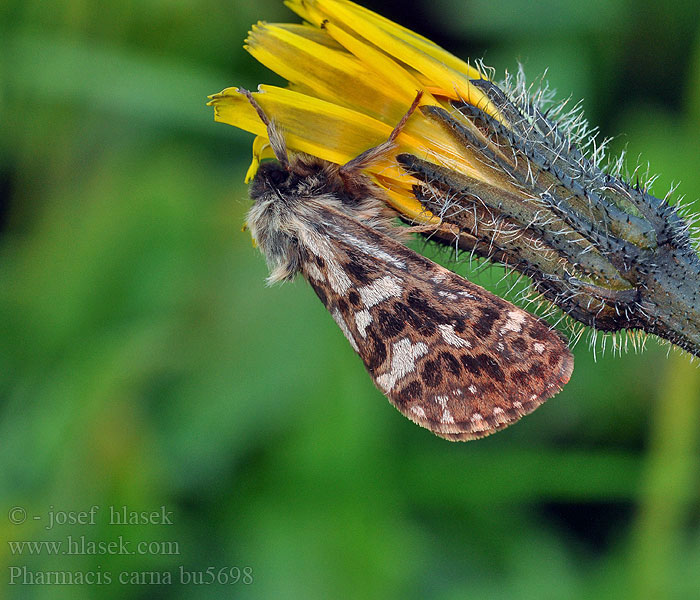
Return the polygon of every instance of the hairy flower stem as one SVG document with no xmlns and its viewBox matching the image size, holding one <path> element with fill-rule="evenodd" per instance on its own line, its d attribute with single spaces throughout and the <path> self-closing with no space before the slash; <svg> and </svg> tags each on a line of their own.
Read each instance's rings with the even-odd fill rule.
<svg viewBox="0 0 700 600">
<path fill-rule="evenodd" d="M 421 112 L 460 144 L 466 159 L 478 165 L 479 179 L 404 152 L 396 158 L 403 168 L 422 183 L 414 185 L 414 194 L 424 207 L 453 227 L 424 234 L 441 244 L 458 247 L 510 267 L 530 277 L 539 293 L 577 320 L 600 331 L 639 330 L 656 335 L 700 357 L 700 306 L 698 300 L 700 262 L 691 242 L 687 224 L 672 206 L 602 170 L 576 147 L 575 142 L 533 104 L 526 101 L 512 101 L 494 84 L 485 79 L 473 81 L 498 109 L 500 121 L 469 103 L 452 102 L 452 112 L 437 106 L 421 106 Z"/>
</svg>

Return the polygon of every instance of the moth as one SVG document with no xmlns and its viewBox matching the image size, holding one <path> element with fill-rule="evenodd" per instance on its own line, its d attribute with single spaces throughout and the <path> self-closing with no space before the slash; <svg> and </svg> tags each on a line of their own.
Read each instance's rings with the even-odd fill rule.
<svg viewBox="0 0 700 600">
<path fill-rule="evenodd" d="M 303 154 L 288 155 L 283 135 L 247 90 L 238 89 L 246 96 L 267 128 L 270 144 L 277 161 L 262 163 L 248 190 L 253 204 L 247 216 L 248 227 L 270 270 L 269 283 L 291 280 L 301 272 L 361 358 L 374 383 L 403 415 L 441 437 L 452 441 L 477 439 L 504 428 L 532 411 L 567 384 L 573 369 L 573 358 L 564 339 L 546 323 L 404 246 L 406 228 L 396 225 L 397 214 L 386 203 L 383 191 L 364 174 L 363 169 L 395 148 L 395 140 L 418 105 L 421 93 L 385 142 L 366 151 L 342 166 Z"/>
</svg>

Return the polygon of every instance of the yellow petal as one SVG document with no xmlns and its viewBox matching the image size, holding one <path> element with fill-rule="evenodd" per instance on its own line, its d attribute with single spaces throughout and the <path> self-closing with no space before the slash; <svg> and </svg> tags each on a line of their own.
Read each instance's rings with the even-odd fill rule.
<svg viewBox="0 0 700 600">
<path fill-rule="evenodd" d="M 271 147 L 267 135 L 263 136 L 256 136 L 253 143 L 252 154 L 252 160 L 245 177 L 245 183 L 250 183 L 254 177 L 259 167 L 261 161 L 266 158 L 275 158 L 274 152 Z"/>
<path fill-rule="evenodd" d="M 298 89 L 302 88 L 316 97 L 350 108 L 357 109 L 388 124 L 397 122 L 410 104 L 421 85 L 395 63 L 383 54 L 384 59 L 401 70 L 401 77 L 409 81 L 400 88 L 389 86 L 365 63 L 343 49 L 333 49 L 305 35 L 310 27 L 290 29 L 285 25 L 257 23 L 249 34 L 246 49 L 260 62 L 287 80 Z M 328 39 L 335 41 L 329 34 Z"/>
<path fill-rule="evenodd" d="M 341 5 L 349 12 L 354 14 L 353 20 L 362 23 L 369 23 L 402 41 L 409 46 L 415 47 L 458 73 L 462 73 L 470 78 L 482 78 L 481 73 L 467 63 L 442 48 L 430 40 L 368 9 L 349 1 L 343 0 L 286 0 L 285 5 L 302 17 L 318 27 L 322 26 L 323 19 L 334 16 L 337 12 L 336 6 Z"/>
<path fill-rule="evenodd" d="M 468 79 L 485 77 L 479 71 L 441 48 L 429 40 L 380 16 L 375 13 L 346 0 L 289 0 L 286 4 L 292 10 L 315 25 L 328 28 L 329 24 L 336 25 L 366 40 L 387 54 L 410 66 L 424 75 L 449 98 L 463 100 L 481 108 L 494 116 L 498 115 L 496 109 L 481 90 L 472 85 Z"/>
<path fill-rule="evenodd" d="M 280 124 L 289 149 L 307 153 L 338 164 L 344 164 L 369 148 L 381 143 L 388 138 L 393 128 L 363 113 L 316 98 L 278 87 L 261 85 L 255 98 L 265 112 Z M 229 124 L 262 136 L 266 136 L 266 128 L 246 98 L 235 88 L 228 88 L 218 94 L 212 95 L 209 104 L 215 108 L 215 120 Z M 404 134 L 401 138 L 410 144 L 411 139 Z M 416 140 L 412 140 L 415 147 L 420 143 Z"/>
</svg>

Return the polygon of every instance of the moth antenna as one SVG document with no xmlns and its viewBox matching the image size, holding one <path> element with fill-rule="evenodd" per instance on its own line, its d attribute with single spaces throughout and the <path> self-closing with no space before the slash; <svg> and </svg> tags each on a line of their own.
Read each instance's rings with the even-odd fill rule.
<svg viewBox="0 0 700 600">
<path fill-rule="evenodd" d="M 395 140 L 402 131 L 411 115 L 415 112 L 423 95 L 423 91 L 419 89 L 410 107 L 393 130 L 386 141 L 376 146 L 365 151 L 342 166 L 341 165 L 340 172 L 341 176 L 367 168 L 378 160 L 395 147 Z"/>
<path fill-rule="evenodd" d="M 255 110 L 260 118 L 267 128 L 267 132 L 271 147 L 279 163 L 286 168 L 288 168 L 289 160 L 285 141 L 283 135 L 274 122 L 269 119 L 261 107 L 254 98 L 251 92 L 243 88 L 238 88 L 238 92 L 244 95 Z"/>
</svg>

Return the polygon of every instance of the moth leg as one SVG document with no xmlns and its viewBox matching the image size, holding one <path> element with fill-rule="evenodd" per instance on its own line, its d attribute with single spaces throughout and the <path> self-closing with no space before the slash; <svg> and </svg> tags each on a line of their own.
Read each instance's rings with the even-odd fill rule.
<svg viewBox="0 0 700 600">
<path fill-rule="evenodd" d="M 445 222 L 437 224 L 413 225 L 405 228 L 405 231 L 409 233 L 428 233 L 439 232 L 451 234 L 458 237 L 462 231 L 456 225 Z"/>
<path fill-rule="evenodd" d="M 261 107 L 254 98 L 249 90 L 242 88 L 238 88 L 238 92 L 245 96 L 256 111 L 261 120 L 266 125 L 270 145 L 279 163 L 285 168 L 289 168 L 289 160 L 285 140 L 280 130 L 273 121 L 269 119 Z"/>
<path fill-rule="evenodd" d="M 395 141 L 405 126 L 408 120 L 418 106 L 423 95 L 423 91 L 418 91 L 415 98 L 407 111 L 393 130 L 386 141 L 376 146 L 365 151 L 339 168 L 341 177 L 366 168 L 370 166 L 380 159 L 395 147 Z"/>
</svg>

